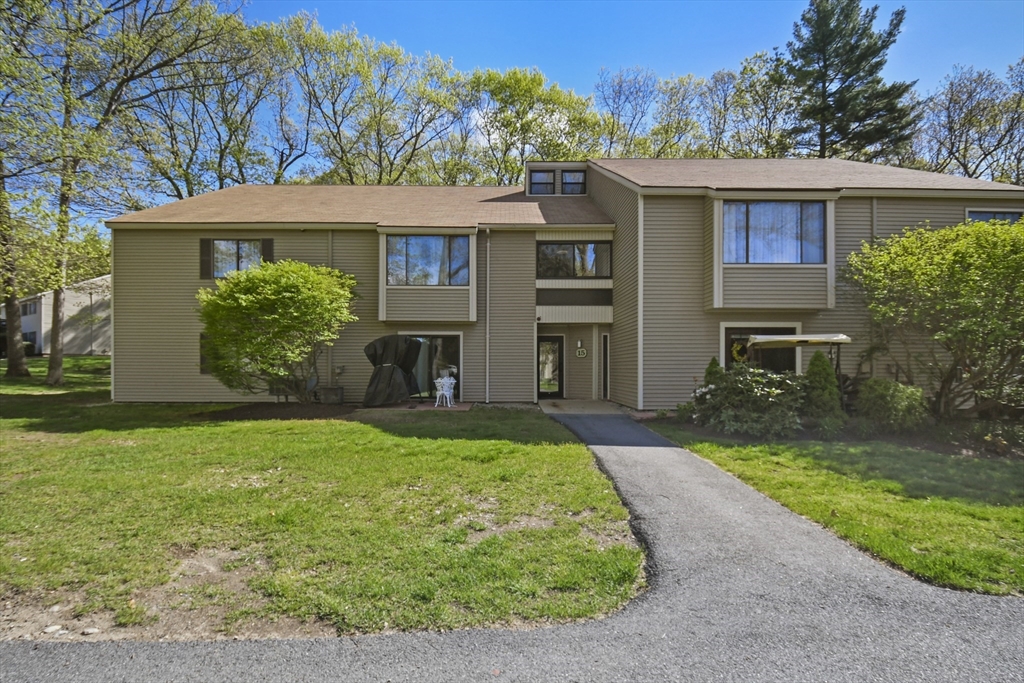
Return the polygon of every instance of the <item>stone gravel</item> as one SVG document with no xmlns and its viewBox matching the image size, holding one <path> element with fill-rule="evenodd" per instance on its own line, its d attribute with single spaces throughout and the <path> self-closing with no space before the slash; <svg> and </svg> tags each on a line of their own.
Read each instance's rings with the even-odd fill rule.
<svg viewBox="0 0 1024 683">
<path fill-rule="evenodd" d="M 871 559 L 811 522 L 791 512 L 698 457 L 671 444 L 624 416 L 555 416 L 589 444 L 632 512 L 634 530 L 648 548 L 649 590 L 620 611 L 602 620 L 533 630 L 471 630 L 443 633 L 410 633 L 309 640 L 173 643 L 104 642 L 92 643 L 0 642 L 0 681 L 840 681 L 1024 681 L 1024 599 L 976 595 L 928 586 Z"/>
</svg>

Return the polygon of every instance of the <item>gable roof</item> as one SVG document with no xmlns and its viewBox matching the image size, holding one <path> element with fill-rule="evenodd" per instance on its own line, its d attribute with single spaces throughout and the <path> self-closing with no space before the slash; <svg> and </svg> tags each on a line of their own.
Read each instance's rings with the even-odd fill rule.
<svg viewBox="0 0 1024 683">
<path fill-rule="evenodd" d="M 385 186 L 239 185 L 118 217 L 106 222 L 112 227 L 136 224 L 249 224 L 272 223 L 377 225 L 383 227 L 417 227 L 456 228 L 484 225 L 539 226 L 611 226 L 614 222 L 588 197 L 551 196 L 547 197 L 528 196 L 518 187 Z"/>
<path fill-rule="evenodd" d="M 594 159 L 590 163 L 643 188 L 705 188 L 717 190 L 807 190 L 830 191 L 850 189 L 879 190 L 906 190 L 989 191 L 1020 195 L 1024 188 L 1012 185 L 903 168 L 836 159 Z"/>
</svg>

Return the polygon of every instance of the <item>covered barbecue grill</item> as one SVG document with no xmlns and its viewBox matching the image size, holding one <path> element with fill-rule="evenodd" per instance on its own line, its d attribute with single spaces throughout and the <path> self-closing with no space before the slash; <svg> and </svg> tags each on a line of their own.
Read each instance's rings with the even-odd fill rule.
<svg viewBox="0 0 1024 683">
<path fill-rule="evenodd" d="M 407 401 L 411 396 L 421 393 L 413 371 L 418 361 L 421 343 L 418 339 L 403 335 L 389 335 L 375 339 L 364 348 L 364 352 L 368 359 L 375 367 L 364 396 L 363 407 L 372 407 Z"/>
</svg>

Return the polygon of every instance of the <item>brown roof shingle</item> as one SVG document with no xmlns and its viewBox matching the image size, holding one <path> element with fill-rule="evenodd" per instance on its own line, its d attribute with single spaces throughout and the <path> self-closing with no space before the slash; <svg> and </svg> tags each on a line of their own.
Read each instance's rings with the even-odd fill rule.
<svg viewBox="0 0 1024 683">
<path fill-rule="evenodd" d="M 507 187 L 391 186 L 362 186 L 240 185 L 118 217 L 107 222 L 113 227 L 136 223 L 176 224 L 275 223 L 374 224 L 386 227 L 475 227 L 480 224 L 512 225 L 610 225 L 614 222 L 588 197 L 528 197 L 522 188 Z"/>
<path fill-rule="evenodd" d="M 597 159 L 590 162 L 642 187 L 661 188 L 708 188 L 720 190 L 830 190 L 853 189 L 917 190 L 983 190 L 1020 193 L 1024 188 L 1000 183 L 895 167 L 835 159 Z"/>
</svg>

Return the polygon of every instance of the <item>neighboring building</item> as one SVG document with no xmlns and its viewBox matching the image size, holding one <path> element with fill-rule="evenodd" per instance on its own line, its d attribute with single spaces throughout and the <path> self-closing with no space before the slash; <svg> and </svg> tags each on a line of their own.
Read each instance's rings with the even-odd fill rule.
<svg viewBox="0 0 1024 683">
<path fill-rule="evenodd" d="M 64 321 L 63 328 L 64 355 L 109 355 L 111 351 L 110 293 L 111 287 L 111 275 L 105 275 L 68 286 L 65 291 Z M 18 299 L 21 307 L 22 333 L 24 341 L 34 344 L 36 355 L 49 354 L 50 348 L 53 307 L 53 291 L 48 291 Z"/>
<path fill-rule="evenodd" d="M 601 160 L 585 162 L 538 162 L 527 165 L 527 188 L 461 187 L 239 186 L 112 219 L 114 312 L 113 397 L 118 401 L 237 401 L 240 397 L 200 371 L 196 290 L 216 285 L 216 277 L 259 261 L 288 258 L 337 268 L 357 277 L 356 323 L 350 324 L 322 360 L 319 376 L 329 386 L 344 386 L 346 401 L 360 401 L 372 369 L 361 349 L 374 338 L 389 333 L 413 334 L 426 340 L 418 373 L 422 387 L 443 368 L 458 367 L 456 397 L 462 401 L 529 402 L 545 397 L 604 398 L 635 408 L 669 408 L 689 399 L 712 355 L 729 365 L 732 348 L 752 333 L 845 333 L 855 340 L 843 353 L 845 371 L 852 375 L 868 340 L 867 314 L 837 278 L 848 254 L 863 243 L 926 222 L 935 228 L 995 214 L 1012 219 L 1024 212 L 1024 188 L 944 175 L 837 160 Z M 777 353 L 772 363 L 801 370 L 810 359 L 796 350 Z M 864 370 L 883 375 L 887 368 L 881 363 Z"/>
</svg>

